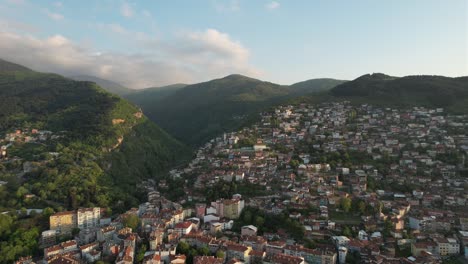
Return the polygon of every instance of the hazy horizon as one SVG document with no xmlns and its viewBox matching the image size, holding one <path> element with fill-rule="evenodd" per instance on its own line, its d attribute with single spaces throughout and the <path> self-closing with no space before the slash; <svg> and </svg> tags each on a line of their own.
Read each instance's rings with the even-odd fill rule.
<svg viewBox="0 0 468 264">
<path fill-rule="evenodd" d="M 68 76 L 75 75 L 89 75 L 113 81 L 131 88 L 142 88 L 180 83 L 197 83 L 233 74 L 239 74 L 281 84 L 290 84 L 314 78 L 330 78 L 351 80 L 368 73 L 379 72 L 394 76 L 417 75 L 441 75 L 453 77 L 468 75 L 467 53 L 467 1 L 452 1 L 448 4 L 437 1 L 402 1 L 380 2 L 363 0 L 350 2 L 326 1 L 247 1 L 235 0 L 148 2 L 104 0 L 94 3 L 47 1 L 36 2 L 25 0 L 0 0 L 0 57 L 32 68 L 39 71 L 54 72 Z"/>
</svg>

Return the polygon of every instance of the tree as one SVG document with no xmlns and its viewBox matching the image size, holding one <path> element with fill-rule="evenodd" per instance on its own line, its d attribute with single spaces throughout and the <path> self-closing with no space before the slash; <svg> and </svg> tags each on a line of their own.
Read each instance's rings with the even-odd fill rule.
<svg viewBox="0 0 468 264">
<path fill-rule="evenodd" d="M 198 249 L 198 254 L 202 256 L 208 256 L 210 254 L 210 250 L 209 249 L 207 246 L 204 246 Z"/>
<path fill-rule="evenodd" d="M 5 236 L 9 234 L 11 232 L 13 225 L 13 218 L 7 214 L 0 214 L 0 238 Z"/>
<path fill-rule="evenodd" d="M 46 207 L 43 211 L 42 213 L 44 217 L 48 218 L 50 215 L 54 214 L 54 210 L 50 207 Z"/>
<path fill-rule="evenodd" d="M 139 249 L 136 257 L 137 262 L 139 263 L 143 261 L 145 253 L 147 249 L 147 247 L 144 243 Z"/>
<path fill-rule="evenodd" d="M 346 212 L 349 212 L 351 208 L 352 204 L 352 200 L 349 198 L 345 197 L 340 200 L 340 205 L 342 209 Z"/>
<path fill-rule="evenodd" d="M 347 226 L 346 225 L 343 229 L 343 235 L 348 237 L 352 237 L 352 233 L 351 229 Z"/>
<path fill-rule="evenodd" d="M 219 258 L 220 258 L 224 259 L 225 255 L 225 252 L 221 250 L 218 250 L 216 253 L 216 257 Z"/>
<path fill-rule="evenodd" d="M 178 244 L 177 249 L 177 253 L 180 254 L 188 254 L 190 249 L 190 245 L 187 243 L 183 241 L 180 241 Z"/>
<path fill-rule="evenodd" d="M 361 214 L 365 214 L 366 212 L 366 204 L 365 202 L 361 200 L 362 201 L 359 201 L 358 205 L 358 209 Z"/>
<path fill-rule="evenodd" d="M 79 234 L 80 230 L 81 229 L 76 227 L 74 228 L 73 228 L 71 232 L 73 237 Z"/>
<path fill-rule="evenodd" d="M 139 217 L 135 214 L 127 214 L 129 215 L 125 216 L 123 220 L 124 226 L 131 228 L 132 228 L 133 231 L 135 231 L 139 225 L 140 219 L 139 221 Z"/>
<path fill-rule="evenodd" d="M 265 219 L 264 218 L 260 216 L 256 216 L 255 219 L 255 224 L 258 228 L 262 227 L 265 221 Z"/>
</svg>

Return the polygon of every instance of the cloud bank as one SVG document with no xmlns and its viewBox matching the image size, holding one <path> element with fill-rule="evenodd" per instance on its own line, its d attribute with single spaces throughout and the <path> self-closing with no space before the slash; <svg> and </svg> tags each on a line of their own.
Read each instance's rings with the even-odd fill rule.
<svg viewBox="0 0 468 264">
<path fill-rule="evenodd" d="M 233 73 L 238 73 L 258 77 L 260 72 L 249 63 L 249 51 L 240 43 L 234 40 L 227 34 L 214 29 L 207 29 L 203 31 L 186 32 L 163 39 L 156 39 L 144 33 L 131 32 L 116 24 L 99 26 L 114 34 L 126 38 L 141 46 L 141 50 L 136 53 L 110 52 L 95 49 L 91 46 L 77 43 L 59 34 L 43 38 L 37 37 L 28 33 L 0 30 L 0 58 L 24 65 L 38 71 L 59 73 L 66 76 L 77 75 L 91 75 L 115 81 L 132 88 L 141 88 L 178 83 L 191 83 L 219 77 Z"/>
<path fill-rule="evenodd" d="M 267 9 L 272 10 L 276 9 L 280 7 L 280 3 L 276 2 L 277 1 L 273 1 L 269 3 L 266 6 Z"/>
</svg>

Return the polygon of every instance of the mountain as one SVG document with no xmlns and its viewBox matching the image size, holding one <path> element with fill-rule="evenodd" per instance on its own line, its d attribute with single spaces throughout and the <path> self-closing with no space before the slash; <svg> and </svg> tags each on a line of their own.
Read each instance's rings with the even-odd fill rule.
<svg viewBox="0 0 468 264">
<path fill-rule="evenodd" d="M 394 77 L 379 73 L 364 75 L 352 81 L 341 84 L 330 90 L 330 94 L 336 98 L 347 98 L 354 101 L 402 106 L 415 106 L 444 107 L 453 112 L 463 112 L 468 113 L 468 77 L 463 77 L 453 78 L 441 76 L 434 76 L 426 75 L 416 76 Z"/>
<path fill-rule="evenodd" d="M 11 62 L 0 59 L 0 72 L 6 72 L 19 71 L 23 71 L 28 72 L 32 70 L 28 68 Z"/>
<path fill-rule="evenodd" d="M 123 95 L 125 98 L 133 102 L 138 105 L 149 105 L 158 103 L 161 100 L 174 93 L 178 90 L 184 88 L 188 84 L 175 84 L 166 86 L 158 87 L 152 87 L 139 90 L 135 90 L 131 93 Z"/>
<path fill-rule="evenodd" d="M 157 126 L 142 114 L 138 108 L 127 101 L 104 90 L 92 82 L 74 81 L 55 74 L 45 74 L 32 71 L 2 71 L 0 75 L 0 145 L 7 146 L 8 154 L 14 162 L 9 163 L 5 166 L 0 163 L 0 179 L 8 182 L 8 193 L 2 192 L 0 208 L 4 209 L 19 208 L 25 206 L 36 208 L 51 206 L 71 209 L 79 207 L 100 206 L 121 210 L 137 205 L 140 198 L 146 198 L 145 193 L 136 187 L 143 180 L 164 176 L 169 169 L 188 160 L 191 155 L 191 151 Z M 32 201 L 23 199 L 23 194 L 33 194 L 37 197 Z M 37 135 L 44 135 L 46 139 L 36 140 Z M 19 128 L 24 134 L 14 134 Z M 10 141 L 2 140 L 9 134 Z M 34 128 L 44 132 L 32 132 Z M 15 160 L 15 155 L 21 159 Z"/>
<path fill-rule="evenodd" d="M 84 75 L 80 75 L 78 76 L 72 76 L 68 78 L 70 78 L 77 81 L 87 81 L 96 83 L 98 85 L 107 91 L 111 93 L 116 94 L 122 96 L 130 93 L 134 91 L 135 90 L 126 87 L 118 83 L 108 80 L 103 79 L 93 76 Z"/>
<path fill-rule="evenodd" d="M 172 135 L 184 142 L 191 145 L 198 145 L 226 131 L 235 130 L 252 121 L 252 114 L 257 113 L 288 98 L 317 91 L 330 89 L 342 81 L 328 79 L 318 80 L 312 80 L 291 86 L 285 86 L 263 81 L 248 77 L 234 74 L 223 78 L 196 84 L 188 85 L 175 91 L 171 90 L 172 94 L 161 96 L 161 94 L 146 91 L 133 93 L 126 98 L 139 105 L 150 118 Z"/>
<path fill-rule="evenodd" d="M 185 86 L 159 101 L 147 100 L 145 104 L 139 104 L 151 119 L 177 138 L 190 145 L 196 145 L 204 142 L 223 132 L 237 129 L 249 120 L 249 115 L 262 109 L 281 98 L 287 96 L 288 92 L 287 87 L 282 86 L 238 75 L 231 75 L 224 78 L 214 80 L 207 82 Z"/>
<path fill-rule="evenodd" d="M 318 78 L 296 83 L 290 86 L 292 90 L 296 93 L 301 94 L 314 93 L 327 91 L 335 87 L 340 84 L 341 84 L 347 81 L 328 78 Z"/>
</svg>

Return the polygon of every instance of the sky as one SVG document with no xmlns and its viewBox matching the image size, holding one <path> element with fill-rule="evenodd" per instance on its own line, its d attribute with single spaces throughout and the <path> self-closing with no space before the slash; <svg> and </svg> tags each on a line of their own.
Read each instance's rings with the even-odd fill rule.
<svg viewBox="0 0 468 264">
<path fill-rule="evenodd" d="M 468 76 L 468 0 L 436 0 L 349 0 L 171 0 L 144 1 L 114 0 L 80 1 L 30 0 L 0 0 L 0 57 L 44 72 L 55 72 L 66 76 L 91 75 L 114 81 L 135 89 L 179 83 L 196 83 L 233 74 L 241 74 L 281 84 L 290 84 L 308 79 L 325 77 L 350 80 L 367 73 L 380 72 L 395 76 L 428 74 L 433 75 Z"/>
</svg>

